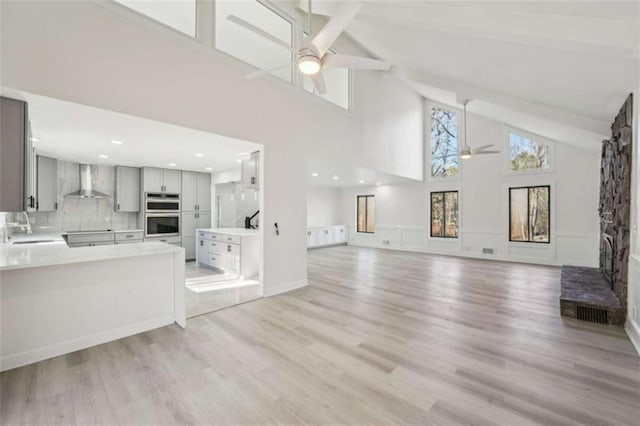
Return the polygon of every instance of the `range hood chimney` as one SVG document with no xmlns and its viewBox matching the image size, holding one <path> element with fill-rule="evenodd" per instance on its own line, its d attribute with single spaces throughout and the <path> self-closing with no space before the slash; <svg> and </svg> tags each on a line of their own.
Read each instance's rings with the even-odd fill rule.
<svg viewBox="0 0 640 426">
<path fill-rule="evenodd" d="M 93 189 L 93 182 L 91 168 L 90 164 L 79 164 L 80 182 L 80 190 L 65 195 L 64 198 L 110 198 L 110 196 L 106 194 L 100 192 Z"/>
</svg>

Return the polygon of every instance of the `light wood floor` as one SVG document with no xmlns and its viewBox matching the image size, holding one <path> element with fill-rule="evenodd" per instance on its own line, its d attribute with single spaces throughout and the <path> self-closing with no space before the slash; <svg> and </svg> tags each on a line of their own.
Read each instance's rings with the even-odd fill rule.
<svg viewBox="0 0 640 426">
<path fill-rule="evenodd" d="M 560 319 L 558 309 L 559 269 L 555 268 L 349 247 L 345 246 L 309 252 L 309 287 L 282 295 L 229 308 L 190 320 L 186 330 L 170 326 L 1 374 L 1 423 L 156 424 L 160 423 L 253 424 L 487 424 L 512 425 L 539 424 L 640 424 L 640 358 L 621 329 Z"/>
</svg>

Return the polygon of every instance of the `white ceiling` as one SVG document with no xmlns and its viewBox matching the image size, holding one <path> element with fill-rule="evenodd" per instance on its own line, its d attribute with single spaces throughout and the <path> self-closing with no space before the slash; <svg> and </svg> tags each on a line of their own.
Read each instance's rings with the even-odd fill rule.
<svg viewBox="0 0 640 426">
<path fill-rule="evenodd" d="M 309 158 L 307 161 L 308 181 L 310 186 L 335 187 L 371 186 L 379 183 L 382 185 L 391 184 L 416 183 L 414 180 L 384 173 L 379 172 L 371 169 L 356 167 L 346 162 L 330 161 L 317 158 Z"/>
<path fill-rule="evenodd" d="M 607 135 L 614 116 L 628 94 L 637 89 L 640 36 L 640 2 L 634 1 L 479 1 L 364 1 L 361 10 L 347 28 L 347 34 L 374 56 L 387 60 L 397 67 L 396 72 L 422 95 L 444 103 L 455 104 L 456 96 L 478 100 L 470 105 L 470 111 L 563 141 L 591 146 L 599 144 L 601 138 Z M 339 2 L 314 0 L 314 13 L 332 15 Z"/>
<path fill-rule="evenodd" d="M 240 154 L 257 151 L 262 145 L 137 117 L 30 94 L 18 93 L 9 93 L 3 89 L 3 94 L 24 99 L 29 103 L 29 114 L 35 146 L 38 153 L 69 161 L 106 165 L 149 166 L 206 172 L 211 171 L 216 172 L 239 167 L 238 160 Z M 112 140 L 121 141 L 121 145 L 112 144 Z M 106 159 L 98 156 L 107 155 Z"/>
</svg>

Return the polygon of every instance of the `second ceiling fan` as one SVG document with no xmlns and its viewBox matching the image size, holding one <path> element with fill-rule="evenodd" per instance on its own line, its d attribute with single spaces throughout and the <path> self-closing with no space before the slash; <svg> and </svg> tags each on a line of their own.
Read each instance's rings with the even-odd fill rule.
<svg viewBox="0 0 640 426">
<path fill-rule="evenodd" d="M 340 7 L 336 12 L 318 33 L 314 35 L 311 31 L 311 1 L 309 1 L 308 12 L 308 29 L 309 35 L 303 39 L 298 50 L 274 36 L 235 15 L 229 15 L 227 19 L 288 50 L 297 54 L 297 61 L 269 69 L 254 72 L 244 76 L 249 79 L 268 74 L 274 71 L 286 68 L 296 64 L 301 73 L 309 76 L 318 94 L 326 94 L 326 86 L 322 70 L 333 68 L 343 68 L 384 71 L 389 70 L 390 64 L 384 61 L 370 58 L 332 53 L 329 49 L 362 7 L 359 2 L 349 2 Z"/>
<path fill-rule="evenodd" d="M 467 104 L 469 103 L 469 99 L 465 99 L 460 102 L 463 104 L 463 134 L 464 138 L 463 147 L 460 152 L 460 158 L 465 159 L 471 158 L 476 155 L 497 154 L 501 151 L 493 150 L 487 150 L 495 145 L 491 144 L 480 146 L 475 148 L 471 148 L 468 143 L 467 126 Z"/>
</svg>

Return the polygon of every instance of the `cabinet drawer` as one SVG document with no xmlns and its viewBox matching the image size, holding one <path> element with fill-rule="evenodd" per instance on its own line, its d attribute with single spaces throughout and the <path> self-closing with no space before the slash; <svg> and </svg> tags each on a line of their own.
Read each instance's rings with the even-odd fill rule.
<svg viewBox="0 0 640 426">
<path fill-rule="evenodd" d="M 230 243 L 239 244 L 240 242 L 240 236 L 236 235 L 222 234 L 212 234 L 212 238 L 216 240 Z"/>
<path fill-rule="evenodd" d="M 209 257 L 208 261 L 209 259 L 208 265 L 214 267 L 219 268 L 223 268 L 223 258 L 221 255 L 217 254 L 210 254 Z"/>
<path fill-rule="evenodd" d="M 115 234 L 115 241 L 117 242 L 121 242 L 132 241 L 137 240 L 142 241 L 143 237 L 143 232 L 141 231 L 133 231 L 129 232 L 119 232 Z"/>
<path fill-rule="evenodd" d="M 88 233 L 86 234 L 67 234 L 67 241 L 69 245 L 73 245 L 85 243 L 97 243 L 101 242 L 114 243 L 114 233 Z"/>
<path fill-rule="evenodd" d="M 201 239 L 207 240 L 211 240 L 213 239 L 212 236 L 213 234 L 209 232 L 198 232 L 198 238 Z"/>
<path fill-rule="evenodd" d="M 214 254 L 214 253 L 219 255 L 223 252 L 224 246 L 224 245 L 226 245 L 221 242 L 217 241 L 208 241 L 208 250 L 209 254 Z"/>
</svg>

